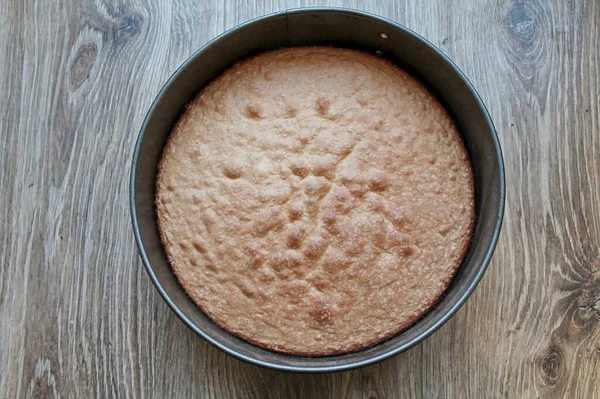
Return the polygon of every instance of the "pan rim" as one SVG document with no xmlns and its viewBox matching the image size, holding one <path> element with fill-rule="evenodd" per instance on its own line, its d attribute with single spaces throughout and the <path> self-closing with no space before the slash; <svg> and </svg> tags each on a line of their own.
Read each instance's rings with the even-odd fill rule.
<svg viewBox="0 0 600 399">
<path fill-rule="evenodd" d="M 169 78 L 156 96 L 144 119 L 135 144 L 130 171 L 130 209 L 135 240 L 146 271 L 161 296 L 175 314 L 191 329 L 203 339 L 229 355 L 252 364 L 276 370 L 309 373 L 320 373 L 345 371 L 377 363 L 407 350 L 421 342 L 443 326 L 464 304 L 479 283 L 488 267 L 497 244 L 502 225 L 505 208 L 505 170 L 502 152 L 497 133 L 488 111 L 480 96 L 468 79 L 452 60 L 426 39 L 404 26 L 391 20 L 368 12 L 342 7 L 318 7 L 292 8 L 251 19 L 228 30 L 209 41 L 197 50 L 182 63 Z M 151 117 L 155 112 L 162 97 L 183 70 L 210 47 L 216 45 L 220 40 L 245 26 L 278 17 L 287 17 L 292 14 L 315 13 L 338 13 L 376 20 L 399 30 L 415 39 L 430 50 L 453 70 L 474 98 L 484 117 L 494 145 L 494 150 L 498 159 L 499 195 L 498 213 L 489 217 L 495 217 L 494 228 L 489 245 L 485 252 L 483 260 L 476 268 L 476 272 L 454 304 L 425 330 L 410 340 L 380 354 L 360 360 L 349 360 L 335 365 L 313 366 L 295 366 L 266 361 L 244 354 L 214 339 L 195 324 L 173 301 L 160 282 L 147 255 L 141 235 L 137 215 L 135 190 L 137 165 L 140 153 L 140 148 Z M 299 357 L 279 353 L 278 355 L 298 359 Z"/>
</svg>

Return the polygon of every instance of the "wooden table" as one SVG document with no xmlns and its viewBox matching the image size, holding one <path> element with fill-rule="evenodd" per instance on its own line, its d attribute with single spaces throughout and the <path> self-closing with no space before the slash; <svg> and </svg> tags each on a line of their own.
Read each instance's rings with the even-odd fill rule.
<svg viewBox="0 0 600 399">
<path fill-rule="evenodd" d="M 491 266 L 474 295 L 449 323 L 419 346 L 386 362 L 355 371 L 330 375 L 295 375 L 261 369 L 226 356 L 197 337 L 168 309 L 146 275 L 134 244 L 128 202 L 128 179 L 133 146 L 146 111 L 162 85 L 179 64 L 208 39 L 250 18 L 299 5 L 313 5 L 313 1 L 139 1 L 105 0 L 33 1 L 7 0 L 0 2 L 0 118 L 1 124 L 0 215 L 0 397 L 270 397 L 274 398 L 309 397 L 539 397 L 600 398 L 600 1 L 507 1 L 334 1 L 330 4 L 364 9 L 398 21 L 420 33 L 448 54 L 470 78 L 489 108 L 503 147 L 507 172 L 507 205 L 503 231 Z"/>
</svg>

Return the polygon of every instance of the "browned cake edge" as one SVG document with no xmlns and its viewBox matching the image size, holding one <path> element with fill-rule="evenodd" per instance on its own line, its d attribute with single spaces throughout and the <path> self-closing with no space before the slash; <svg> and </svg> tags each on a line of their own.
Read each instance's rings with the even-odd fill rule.
<svg viewBox="0 0 600 399">
<path fill-rule="evenodd" d="M 425 311 L 408 320 L 404 323 L 400 323 L 397 328 L 381 338 L 377 338 L 366 342 L 358 343 L 348 350 L 301 351 L 288 348 L 278 345 L 276 349 L 265 343 L 243 333 L 230 330 L 215 317 L 204 310 L 198 298 L 194 298 L 193 291 L 189 289 L 186 281 L 176 270 L 173 266 L 175 264 L 171 251 L 171 246 L 163 233 L 162 221 L 165 212 L 164 205 L 159 202 L 157 193 L 162 189 L 162 177 L 164 157 L 162 156 L 157 168 L 157 174 L 155 190 L 155 204 L 157 215 L 157 224 L 162 245 L 172 270 L 183 289 L 201 311 L 211 319 L 211 321 L 230 334 L 261 348 L 280 353 L 297 356 L 310 357 L 321 357 L 341 355 L 355 352 L 369 348 L 386 341 L 397 335 L 411 326 L 430 312 L 439 302 L 445 294 L 451 281 L 453 280 L 467 253 L 471 242 L 476 219 L 475 198 L 474 200 L 475 190 L 471 199 L 470 225 L 467 233 L 462 236 L 456 243 L 460 250 L 460 261 L 455 265 L 452 275 L 442 282 L 447 287 L 441 294 L 429 301 Z M 215 80 L 234 73 L 244 62 L 258 56 L 254 56 L 239 62 L 229 68 L 200 90 L 188 104 L 170 134 L 163 150 L 163 155 L 171 144 L 173 139 L 180 132 L 180 127 L 190 118 L 189 109 L 199 93 L 212 84 Z M 447 109 L 444 107 L 451 119 L 454 130 L 459 134 L 453 137 L 461 142 L 460 150 L 465 155 L 463 165 L 468 167 L 470 186 L 474 188 L 474 178 L 471 163 L 459 130 Z M 417 78 L 411 75 L 416 82 L 424 88 L 427 92 L 431 93 L 429 89 Z M 400 69 L 397 65 L 385 60 L 396 69 Z M 435 95 L 433 101 L 440 102 Z"/>
</svg>

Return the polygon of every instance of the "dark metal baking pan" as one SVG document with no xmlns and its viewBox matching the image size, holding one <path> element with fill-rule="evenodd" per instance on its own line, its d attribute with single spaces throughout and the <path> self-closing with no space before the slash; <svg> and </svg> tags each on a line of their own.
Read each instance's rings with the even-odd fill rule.
<svg viewBox="0 0 600 399">
<path fill-rule="evenodd" d="M 505 183 L 503 159 L 496 132 L 484 105 L 472 85 L 452 61 L 429 42 L 401 25 L 374 15 L 352 10 L 335 8 L 306 8 L 290 10 L 262 17 L 243 24 L 207 43 L 178 68 L 159 93 L 145 119 L 135 147 L 131 172 L 130 199 L 134 231 L 139 250 L 148 274 L 163 298 L 182 321 L 203 338 L 225 352 L 250 363 L 281 370 L 308 372 L 329 372 L 346 370 L 371 364 L 393 356 L 419 343 L 440 327 L 456 312 L 472 293 L 488 266 L 500 232 L 505 202 Z M 156 221 L 154 202 L 157 167 L 165 143 L 173 125 L 181 114 L 187 102 L 210 81 L 234 63 L 253 54 L 270 49 L 306 45 L 329 45 L 358 48 L 380 55 L 410 70 L 428 85 L 446 106 L 456 121 L 470 156 L 475 178 L 477 218 L 471 246 L 459 270 L 444 296 L 434 308 L 411 327 L 385 342 L 361 351 L 339 356 L 313 358 L 292 356 L 265 350 L 233 336 L 213 323 L 187 296 L 173 274 L 162 248 Z"/>
</svg>

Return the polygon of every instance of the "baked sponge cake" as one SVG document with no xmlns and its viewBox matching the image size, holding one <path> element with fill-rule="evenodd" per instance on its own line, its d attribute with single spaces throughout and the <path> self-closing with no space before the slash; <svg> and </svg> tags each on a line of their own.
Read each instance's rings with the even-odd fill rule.
<svg viewBox="0 0 600 399">
<path fill-rule="evenodd" d="M 443 295 L 467 251 L 474 224 L 474 186 L 470 161 L 453 120 L 435 97 L 416 79 L 388 61 L 362 52 L 337 47 L 286 48 L 261 54 L 237 64 L 204 88 L 189 105 L 172 131 L 160 163 L 156 187 L 157 217 L 165 252 L 182 287 L 203 312 L 228 332 L 263 348 L 294 355 L 327 356 L 356 351 L 388 339 L 421 318 Z"/>
</svg>

